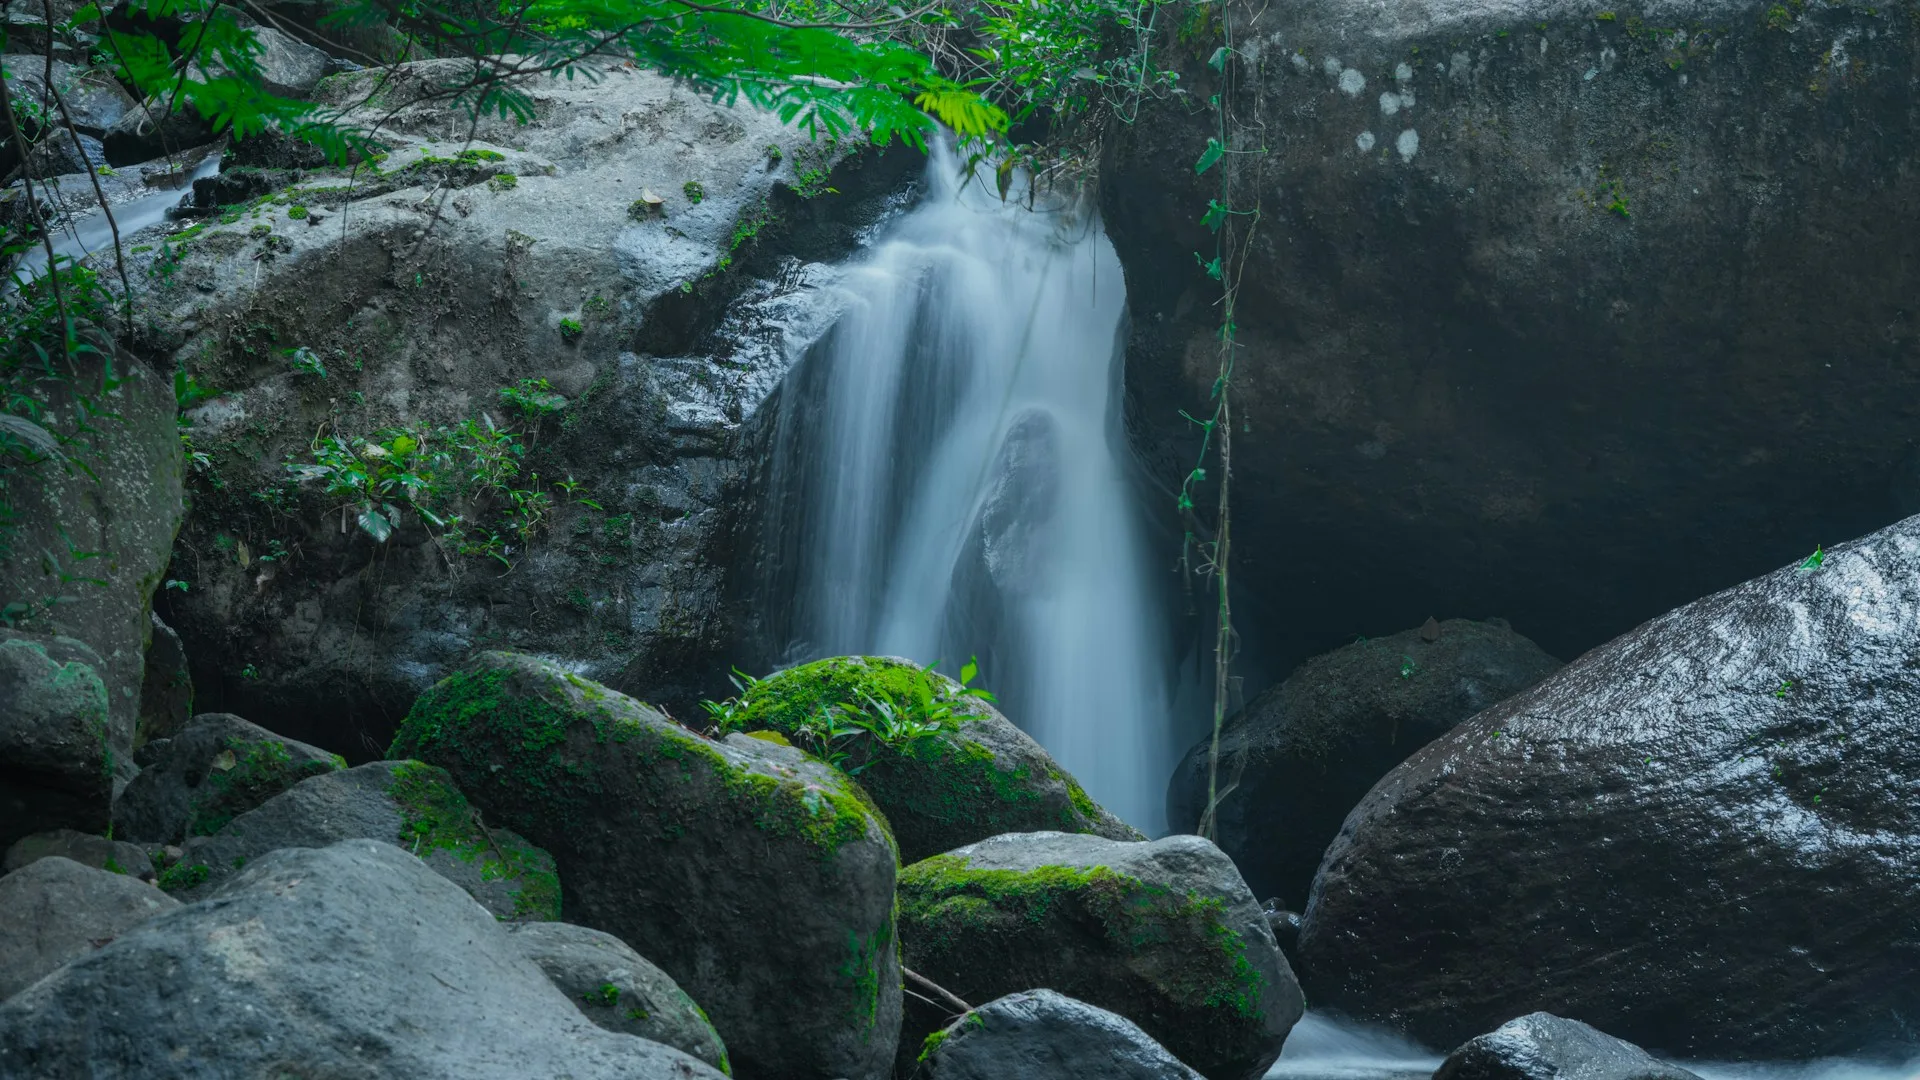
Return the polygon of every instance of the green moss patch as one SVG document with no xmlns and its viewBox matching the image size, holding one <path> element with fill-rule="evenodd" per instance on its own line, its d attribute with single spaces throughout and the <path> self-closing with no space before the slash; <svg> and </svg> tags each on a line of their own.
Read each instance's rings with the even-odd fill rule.
<svg viewBox="0 0 1920 1080">
<path fill-rule="evenodd" d="M 333 771 L 344 765 L 338 759 L 297 761 L 284 744 L 273 740 L 251 741 L 237 738 L 228 740 L 227 748 L 217 756 L 208 774 L 195 791 L 187 831 L 190 836 L 212 835 L 238 816 L 309 777 Z"/>
<path fill-rule="evenodd" d="M 489 829 L 444 769 L 409 760 L 395 769 L 395 780 L 387 792 L 400 808 L 404 821 L 396 842 L 422 859 L 440 850 L 461 861 L 478 867 L 482 881 L 508 880 L 515 883 L 513 917 L 552 921 L 560 919 L 560 886 L 550 856 L 510 831 Z"/>
<path fill-rule="evenodd" d="M 1187 1008 L 1225 1011 L 1239 1017 L 1258 1019 L 1263 978 L 1247 959 L 1245 939 L 1227 925 L 1224 903 L 1218 898 L 1178 892 L 1105 867 L 1043 866 L 1025 870 L 974 867 L 962 856 L 942 854 L 904 868 L 899 879 L 903 934 L 909 945 L 908 966 L 946 972 L 964 971 L 1003 951 L 1016 956 L 1063 939 L 1076 941 L 1075 950 L 1106 957 L 1106 964 L 1074 970 L 1067 980 L 1100 974 L 1149 983 L 1155 994 Z M 1062 992 L 1097 1002 L 1102 995 L 1097 984 L 1086 987 L 1054 986 Z M 1023 987 L 995 988 L 992 997 Z M 961 983 L 978 992 L 969 978 Z M 1031 966 L 1020 962 L 1011 971 Z"/>
<path fill-rule="evenodd" d="M 859 740 L 844 767 L 853 772 L 893 826 L 906 859 L 916 859 L 1005 832 L 1048 830 L 1095 834 L 1107 817 L 1076 782 L 1036 751 L 1029 760 L 995 751 L 989 742 L 999 721 L 947 679 L 907 662 L 885 658 L 841 657 L 804 664 L 753 683 L 721 712 L 728 730 L 777 733 L 788 739 L 812 719 L 829 710 L 864 706 L 868 699 L 886 699 L 907 710 L 948 706 L 959 719 L 959 727 L 942 735 L 891 745 L 873 739 Z"/>
</svg>

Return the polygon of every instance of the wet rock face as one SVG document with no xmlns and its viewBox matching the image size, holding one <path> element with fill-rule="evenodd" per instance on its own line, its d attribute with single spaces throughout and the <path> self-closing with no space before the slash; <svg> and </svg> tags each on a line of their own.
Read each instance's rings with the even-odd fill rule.
<svg viewBox="0 0 1920 1080">
<path fill-rule="evenodd" d="M 1700 1058 L 1807 1057 L 1910 1044 L 1920 989 L 1911 958 L 1920 947 L 1920 697 L 1912 666 L 1920 649 L 1920 517 L 1827 552 L 1822 566 L 1781 570 L 1669 613 L 1586 655 L 1539 684 L 1453 728 L 1385 777 L 1353 812 L 1327 854 L 1306 910 L 1298 953 L 1315 1003 L 1403 1028 L 1429 1044 L 1454 1044 L 1525 1009 L 1543 1008 L 1661 1052 Z"/>
<path fill-rule="evenodd" d="M 1495 1031 L 1472 1039 L 1449 1055 L 1434 1075 L 1434 1080 L 1700 1080 L 1693 1072 L 1657 1060 L 1640 1048 L 1578 1022 L 1537 1011 L 1509 1022 Z"/>
<path fill-rule="evenodd" d="M 200 707 L 274 718 L 275 729 L 364 761 L 379 756 L 415 697 L 480 647 L 531 647 L 581 661 L 585 674 L 689 716 L 724 689 L 735 616 L 723 591 L 746 472 L 759 451 L 742 432 L 785 371 L 787 347 L 820 285 L 809 265 L 844 255 L 920 162 L 903 151 L 840 162 L 771 115 L 723 107 L 667 81 L 617 65 L 600 78 L 530 82 L 538 117 L 528 125 L 483 120 L 468 148 L 466 120 L 441 103 L 406 103 L 447 72 L 446 61 L 403 65 L 371 121 L 399 108 L 383 136 L 393 146 L 377 172 L 315 169 L 312 159 L 268 139 L 244 143 L 226 172 L 197 184 L 196 198 L 243 208 L 206 220 L 173 261 L 133 258 L 143 302 L 158 313 L 151 344 L 223 394 L 192 411 L 194 445 L 210 458 L 193 479 L 195 512 L 176 553 L 190 592 L 167 594 L 163 614 L 185 643 Z M 277 510 L 251 494 L 285 492 L 287 458 L 310 462 L 316 429 L 357 437 L 402 427 L 429 433 L 471 421 L 511 430 L 527 454 L 516 487 L 551 501 L 528 537 L 500 523 L 501 499 L 480 510 L 499 557 L 461 553 L 410 510 L 383 544 L 341 518 L 315 488 Z M 374 71 L 327 78 L 314 94 L 343 107 L 362 100 Z M 533 416 L 501 395 L 525 379 L 544 379 L 550 412 Z M 829 167 L 839 195 L 803 198 L 799 173 Z M 287 358 L 305 348 L 325 370 L 324 378 Z M 648 190 L 664 201 L 659 213 L 634 208 Z"/>
<path fill-rule="evenodd" d="M 1238 201 L 1262 210 L 1241 286 L 1233 464 L 1237 579 L 1253 596 L 1240 610 L 1284 660 L 1319 652 L 1351 633 L 1412 624 L 1433 610 L 1504 614 L 1553 654 L 1572 657 L 1657 613 L 1920 509 L 1909 432 L 1920 371 L 1911 268 L 1920 254 L 1920 178 L 1912 129 L 1917 27 L 1895 9 L 1737 3 L 1568 7 L 1433 0 L 1373 7 L 1318 1 L 1281 7 L 1235 2 L 1236 107 L 1251 154 L 1229 156 Z M 1214 242 L 1199 220 L 1221 174 L 1193 175 L 1214 123 L 1166 102 L 1123 131 L 1102 180 L 1105 220 L 1127 270 L 1132 331 L 1126 372 L 1135 440 L 1170 486 L 1190 468 L 1198 439 L 1176 410 L 1205 405 L 1216 371 L 1214 286 L 1193 263 Z M 1197 106 L 1219 87 L 1204 63 L 1222 39 L 1197 21 L 1165 49 Z"/>
<path fill-rule="evenodd" d="M 1449 620 L 1386 637 L 1363 640 L 1310 660 L 1227 722 L 1222 732 L 1218 786 L 1227 793 L 1217 811 L 1216 840 L 1233 859 L 1257 897 L 1277 896 L 1293 906 L 1303 904 L 1322 856 L 1351 809 L 1381 777 L 1429 741 L 1463 719 L 1535 683 L 1559 667 L 1558 662 L 1500 621 Z M 1176 770 L 1168 790 L 1169 823 L 1175 831 L 1194 831 L 1206 806 L 1210 735 L 1193 746 Z"/>
</svg>

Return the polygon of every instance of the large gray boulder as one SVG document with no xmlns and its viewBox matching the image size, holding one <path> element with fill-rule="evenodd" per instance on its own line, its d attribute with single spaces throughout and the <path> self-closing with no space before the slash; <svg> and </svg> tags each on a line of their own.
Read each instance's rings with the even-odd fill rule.
<svg viewBox="0 0 1920 1080">
<path fill-rule="evenodd" d="M 1094 802 L 1039 744 L 983 699 L 965 695 L 955 681 L 905 660 L 883 657 L 835 657 L 793 667 L 751 684 L 732 705 L 727 724 L 734 730 L 770 730 L 789 736 L 830 708 L 872 709 L 876 699 L 916 715 L 947 709 L 956 724 L 950 731 L 895 748 L 872 739 L 855 746 L 846 767 L 857 769 L 860 785 L 884 812 L 900 847 L 902 862 L 912 862 L 1002 833 L 1049 830 L 1087 833 L 1118 840 L 1143 840 L 1147 838 Z"/>
<path fill-rule="evenodd" d="M 1920 1014 L 1920 972 L 1908 961 L 1920 943 L 1920 684 L 1911 675 L 1920 646 L 1920 517 L 1661 616 L 1446 733 L 1385 777 L 1351 814 L 1313 886 L 1297 951 L 1316 1004 L 1400 1027 L 1431 1045 L 1449 1045 L 1534 1007 L 1582 1021 L 1660 1052 L 1701 1058 L 1814 1056 L 1913 1045 L 1912 1018 Z"/>
<path fill-rule="evenodd" d="M 593 1026 L 517 950 L 504 930 L 463 892 L 399 849 L 374 841 L 352 841 L 322 849 L 294 849 L 268 855 L 226 885 L 214 900 L 186 906 L 149 920 L 0 1005 L 0 1075 L 45 1078 L 324 1075 L 400 1080 L 513 1080 L 564 1075 L 583 1080 L 713 1080 L 722 1074 L 674 1049 Z"/>
<path fill-rule="evenodd" d="M 189 838 L 165 882 L 177 896 L 189 901 L 204 898 L 235 872 L 269 852 L 285 848 L 319 848 L 350 839 L 371 839 L 396 844 L 460 887 L 501 921 L 558 919 L 561 887 L 550 856 L 509 829 L 488 826 L 441 769 L 415 762 L 383 761 L 308 777 L 236 817 L 213 834 Z"/>
<path fill-rule="evenodd" d="M 1218 788 L 1227 793 L 1217 810 L 1215 839 L 1234 861 L 1255 895 L 1302 905 L 1322 857 L 1347 814 L 1377 780 L 1427 742 L 1469 716 L 1539 681 L 1561 665 L 1503 622 L 1455 619 L 1381 638 L 1366 639 L 1311 659 L 1226 722 L 1221 737 Z M 1190 748 L 1171 779 L 1168 792 L 1168 825 L 1175 831 L 1195 831 L 1207 801 L 1209 737 Z"/>
<path fill-rule="evenodd" d="M 1701 1080 L 1695 1073 L 1656 1059 L 1637 1046 L 1612 1037 L 1588 1025 L 1543 1012 L 1534 1012 L 1508 1022 L 1492 1032 L 1473 1038 L 1451 1053 L 1434 1075 L 1434 1080 Z"/>
<path fill-rule="evenodd" d="M 1262 912 L 1229 859 L 1212 842 L 1190 835 L 1129 844 L 1086 835 L 1040 832 L 1005 834 L 905 867 L 899 878 L 902 963 L 966 1001 L 981 1001 L 1044 986 L 1124 1016 L 1210 1080 L 1251 1080 L 1265 1074 L 1303 1010 L 1303 996 Z M 910 1025 L 902 1037 L 910 1048 L 930 1031 Z"/>
<path fill-rule="evenodd" d="M 139 845 L 69 829 L 57 829 L 23 837 L 8 847 L 0 864 L 0 873 L 11 873 L 44 858 L 61 857 L 90 867 L 149 881 L 155 876 L 151 855 Z"/>
<path fill-rule="evenodd" d="M 0 799 L 0 844 L 9 845 L 29 834 L 59 828 L 103 833 L 109 825 L 115 761 L 111 745 L 108 690 L 101 676 L 104 665 L 96 652 L 72 638 L 38 636 L 0 629 Z"/>
<path fill-rule="evenodd" d="M 86 468 L 46 462 L 17 474 L 8 482 L 13 519 L 6 556 L 0 558 L 0 608 L 32 611 L 35 631 L 67 636 L 87 644 L 99 658 L 93 667 L 107 693 L 106 749 L 111 753 L 110 767 L 129 775 L 154 590 L 159 586 L 183 512 L 182 487 L 183 462 L 171 378 L 92 330 L 83 335 L 90 348 L 77 352 L 63 378 L 38 380 L 36 392 L 44 394 L 42 424 L 56 434 L 79 437 L 69 449 Z M 80 436 L 82 426 L 98 434 Z"/>
<path fill-rule="evenodd" d="M 149 918 L 180 906 L 178 902 L 153 886 L 129 876 L 86 866 L 63 857 L 50 855 L 0 877 L 0 1001 L 4 1001 L 66 963 L 93 952 Z M 0 1076 L 26 1075 L 10 1069 L 8 1059 L 0 1055 Z"/>
<path fill-rule="evenodd" d="M 134 239 L 133 275 L 158 346 L 222 396 L 191 411 L 193 443 L 212 463 L 194 482 L 195 513 L 180 544 L 195 570 L 190 592 L 168 594 L 166 614 L 188 649 L 201 709 L 272 718 L 276 730 L 353 755 L 383 751 L 414 698 L 482 648 L 524 648 L 568 659 L 586 676 L 689 717 L 724 688 L 741 612 L 726 589 L 749 472 L 762 458 L 744 436 L 790 365 L 841 302 L 828 266 L 849 251 L 925 161 L 917 153 L 870 153 L 838 166 L 858 142 L 817 143 L 768 112 L 714 103 L 705 93 L 609 60 L 585 77 L 525 80 L 535 115 L 529 123 L 483 116 L 469 146 L 465 113 L 419 96 L 465 75 L 460 61 L 435 60 L 327 77 L 313 95 L 362 125 L 382 121 L 383 161 L 276 174 L 278 187 L 242 200 L 237 220 L 207 219 L 163 253 L 151 233 Z M 288 491 L 287 460 L 311 462 L 317 425 L 349 438 L 401 427 L 428 434 L 484 415 L 530 450 L 517 489 L 552 499 L 528 543 L 502 522 L 503 497 L 475 510 L 471 524 L 504 537 L 494 557 L 462 553 L 412 513 L 384 544 L 348 525 L 321 490 Z M 536 378 L 554 412 L 529 416 L 501 393 Z M 263 528 L 253 491 L 274 491 L 286 510 Z M 298 372 L 285 356 L 303 347 L 324 364 L 326 378 Z M 284 166 L 300 159 L 243 152 L 251 161 Z M 299 557 L 266 561 L 276 540 Z M 442 489 L 460 487 L 464 473 L 444 470 Z"/>
<path fill-rule="evenodd" d="M 896 851 L 884 819 L 846 776 L 799 751 L 739 735 L 718 743 L 681 727 L 657 711 L 581 677 L 548 660 L 490 651 L 419 697 L 389 754 L 442 765 L 485 814 L 548 849 L 559 866 L 568 918 L 615 935 L 652 960 L 707 1009 L 736 1066 L 746 1075 L 813 1075 L 878 1080 L 891 1066 L 900 1025 L 901 991 L 893 919 Z"/>
<path fill-rule="evenodd" d="M 232 714 L 201 714 L 167 743 L 114 803 L 113 824 L 120 838 L 147 843 L 177 843 L 190 836 L 210 835 L 237 817 L 306 778 L 346 767 L 340 757 L 276 734 Z"/>
<path fill-rule="evenodd" d="M 1200 1074 L 1183 1064 L 1128 1019 L 1045 988 L 1011 994 L 977 1007 L 927 1039 L 911 1080 L 1103 1080 L 1200 1080 Z"/>
<path fill-rule="evenodd" d="M 510 938 L 585 1015 L 597 1025 L 675 1047 L 727 1073 L 731 1071 L 726 1049 L 703 1010 L 664 972 L 612 935 L 586 927 L 560 922 L 535 922 L 515 925 Z"/>
<path fill-rule="evenodd" d="M 1100 169 L 1103 218 L 1127 272 L 1129 435 L 1170 491 L 1192 467 L 1202 437 L 1182 416 L 1211 408 L 1220 294 L 1192 254 L 1215 250 L 1202 216 L 1229 174 L 1236 211 L 1230 233 L 1251 238 L 1237 283 L 1232 462 L 1237 604 L 1249 642 L 1283 668 L 1367 627 L 1408 626 L 1434 611 L 1502 613 L 1554 656 L 1573 657 L 1659 613 L 1920 509 L 1920 462 L 1907 403 L 1920 396 L 1919 326 L 1909 314 L 1920 266 L 1920 143 L 1911 128 L 1917 26 L 1896 6 L 1733 0 L 1655 2 L 1487 0 L 1231 0 L 1192 20 L 1165 20 L 1156 62 L 1179 69 L 1184 95 L 1148 100 L 1137 123 L 1118 128 Z M 1193 168 L 1218 128 L 1204 104 L 1223 90 L 1234 113 L 1231 155 L 1201 176 Z M 1206 65 L 1226 45 L 1226 78 Z"/>
</svg>

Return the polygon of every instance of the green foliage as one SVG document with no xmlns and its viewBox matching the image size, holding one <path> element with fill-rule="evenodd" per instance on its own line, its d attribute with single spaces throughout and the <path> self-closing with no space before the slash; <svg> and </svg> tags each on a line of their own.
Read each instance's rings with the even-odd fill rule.
<svg viewBox="0 0 1920 1080">
<path fill-rule="evenodd" d="M 528 445 L 515 432 L 499 427 L 485 414 L 452 427 L 384 429 L 366 437 L 337 435 L 318 437 L 310 446 L 312 462 L 286 462 L 288 473 L 303 487 L 316 489 L 333 504 L 322 512 L 349 516 L 376 543 L 385 543 L 411 512 L 445 548 L 462 555 L 485 555 L 511 567 L 513 553 L 524 548 L 544 527 L 553 510 L 553 499 L 536 473 L 523 470 Z M 524 385 L 502 391 L 502 396 L 521 392 Z M 538 408 L 539 398 L 529 397 L 528 403 Z"/>
<path fill-rule="evenodd" d="M 282 351 L 283 355 L 297 374 L 317 378 L 323 380 L 327 378 L 327 372 L 320 358 L 310 348 L 300 347 Z"/>
<path fill-rule="evenodd" d="M 157 880 L 158 887 L 167 892 L 174 892 L 193 888 L 205 882 L 210 875 L 210 869 L 204 865 L 194 865 L 176 864 L 167 868 L 160 873 Z"/>
<path fill-rule="evenodd" d="M 503 403 L 530 419 L 534 419 L 557 412 L 565 408 L 569 402 L 565 397 L 555 392 L 545 378 L 520 379 L 515 385 L 501 389 L 498 394 Z"/>
<path fill-rule="evenodd" d="M 777 727 L 790 742 L 854 777 L 871 765 L 882 748 L 911 756 L 922 756 L 933 743 L 948 743 L 966 718 L 958 708 L 967 697 L 994 701 L 987 690 L 967 686 L 978 673 L 977 660 L 970 659 L 962 668 L 959 692 L 950 692 L 931 666 L 915 669 L 909 664 L 897 679 L 875 678 L 853 687 L 849 699 L 823 701 Z M 760 718 L 765 705 L 753 699 L 770 680 L 753 678 L 735 669 L 732 679 L 739 694 L 722 702 L 705 701 L 701 703 L 719 734 L 731 733 Z"/>
<path fill-rule="evenodd" d="M 583 325 L 576 319 L 569 317 L 564 317 L 559 322 L 558 327 L 562 338 L 571 341 L 583 334 Z"/>
<path fill-rule="evenodd" d="M 697 205 L 705 199 L 705 190 L 701 182 L 697 180 L 689 180 L 683 186 L 683 192 L 690 203 Z"/>
<path fill-rule="evenodd" d="M 605 1007 L 617 1007 L 621 992 L 618 986 L 610 982 L 605 982 L 595 989 L 583 994 L 583 999 L 587 1004 Z"/>
<path fill-rule="evenodd" d="M 1819 569 L 1824 565 L 1825 555 L 1823 548 L 1817 544 L 1816 550 L 1799 565 L 1798 569 L 1804 572 L 1811 572 Z"/>
<path fill-rule="evenodd" d="M 502 192 L 515 189 L 518 183 L 518 178 L 516 174 L 503 172 L 495 175 L 488 180 L 489 189 L 496 192 Z"/>
</svg>

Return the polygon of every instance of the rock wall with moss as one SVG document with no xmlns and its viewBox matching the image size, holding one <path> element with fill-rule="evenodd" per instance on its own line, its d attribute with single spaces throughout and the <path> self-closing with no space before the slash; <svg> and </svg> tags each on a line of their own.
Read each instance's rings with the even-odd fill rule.
<svg viewBox="0 0 1920 1080">
<path fill-rule="evenodd" d="M 196 193 L 202 217 L 133 240 L 129 263 L 145 311 L 141 348 L 171 358 L 191 380 L 190 515 L 174 552 L 162 614 L 184 639 L 201 708 L 274 717 L 277 728 L 363 760 L 379 756 L 415 696 L 478 647 L 534 647 L 578 660 L 592 677 L 649 695 L 683 714 L 724 687 L 731 619 L 723 599 L 748 423 L 785 369 L 784 335 L 804 336 L 832 304 L 815 261 L 837 261 L 920 167 L 919 156 L 817 144 L 769 114 L 727 106 L 619 64 L 592 79 L 529 81 L 536 117 L 525 126 L 489 117 L 471 129 L 458 109 L 414 100 L 446 75 L 446 61 L 408 64 L 351 118 L 387 117 L 384 152 L 349 169 L 316 168 L 290 148 L 244 142 Z M 370 72 L 327 79 L 316 96 L 351 110 L 373 86 Z M 377 498 L 341 493 L 334 484 L 357 469 L 372 475 Z M 393 520 L 384 540 L 359 524 L 366 508 Z"/>
</svg>

